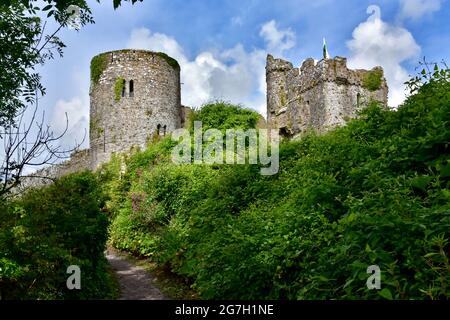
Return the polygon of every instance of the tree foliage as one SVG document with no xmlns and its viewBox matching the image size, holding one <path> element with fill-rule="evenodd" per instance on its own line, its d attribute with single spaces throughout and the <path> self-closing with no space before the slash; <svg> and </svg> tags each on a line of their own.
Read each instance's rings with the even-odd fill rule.
<svg viewBox="0 0 450 320">
<path fill-rule="evenodd" d="M 170 143 L 160 142 L 126 160 L 128 171 L 121 179 L 111 180 L 107 177 L 119 177 L 117 160 L 102 170 L 106 191 L 112 195 L 107 205 L 112 220 L 110 241 L 116 247 L 147 257 L 189 279 L 202 298 L 229 299 L 447 299 L 450 295 L 450 128 L 450 94 L 449 69 L 432 68 L 407 82 L 412 94 L 398 110 L 388 110 L 373 104 L 347 125 L 320 136 L 309 134 L 300 140 L 283 142 L 280 149 L 280 172 L 275 176 L 261 176 L 257 165 L 174 165 L 169 161 Z M 213 127 L 228 123 L 229 106 L 211 104 L 194 115 Z M 381 270 L 381 290 L 369 290 L 366 285 L 369 265 L 378 265 Z"/>
<path fill-rule="evenodd" d="M 97 178 L 91 173 L 85 172 L 64 177 L 48 187 L 29 191 L 20 198 L 7 202 L 0 202 L 0 295 L 2 299 L 94 299 L 115 298 L 115 285 L 108 271 L 108 266 L 103 254 L 107 237 L 108 219 L 100 210 L 103 206 L 105 197 L 101 193 Z M 70 265 L 77 265 L 81 268 L 82 290 L 69 290 L 66 285 L 67 269 Z"/>
<path fill-rule="evenodd" d="M 26 107 L 27 103 L 33 102 L 37 93 L 45 95 L 45 89 L 42 84 L 40 75 L 35 70 L 37 66 L 42 65 L 47 61 L 54 58 L 55 52 L 62 57 L 65 44 L 58 36 L 58 32 L 62 29 L 69 26 L 73 18 L 73 10 L 70 10 L 71 6 L 79 7 L 77 22 L 80 27 L 94 22 L 90 9 L 85 0 L 60 0 L 56 1 L 48 0 L 41 1 L 33 0 L 9 0 L 0 2 L 0 41 L 2 45 L 0 51 L 0 97 L 0 126 L 4 126 L 13 121 L 18 112 Z M 53 19 L 57 25 L 56 29 L 48 31 L 47 19 Z M 121 5 L 122 1 L 113 0 L 114 9 Z M 132 0 L 133 5 L 138 0 Z"/>
</svg>

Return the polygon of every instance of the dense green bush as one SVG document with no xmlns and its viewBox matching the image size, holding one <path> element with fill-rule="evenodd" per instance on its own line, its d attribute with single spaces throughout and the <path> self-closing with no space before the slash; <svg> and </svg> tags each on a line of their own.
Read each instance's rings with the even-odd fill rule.
<svg viewBox="0 0 450 320">
<path fill-rule="evenodd" d="M 201 121 L 202 123 L 203 130 L 206 130 L 210 128 L 218 129 L 224 131 L 227 129 L 241 129 L 246 130 L 251 128 L 255 128 L 261 117 L 259 114 L 249 109 L 247 109 L 226 102 L 218 101 L 219 102 L 204 104 L 202 108 L 193 113 L 189 120 L 190 120 L 190 128 L 193 129 L 193 121 Z"/>
<path fill-rule="evenodd" d="M 170 266 L 173 271 L 189 279 L 202 298 L 243 299 L 440 299 L 450 297 L 450 189 L 450 87 L 448 70 L 436 70 L 423 83 L 421 78 L 412 79 L 409 85 L 413 94 L 396 112 L 373 104 L 347 125 L 320 136 L 312 133 L 297 141 L 284 142 L 280 148 L 280 172 L 273 176 L 261 176 L 257 165 L 176 165 L 169 162 L 170 142 L 162 142 L 126 160 L 128 173 L 111 191 L 115 198 L 108 206 L 114 217 L 111 227 L 111 241 L 114 246 L 141 255 L 148 256 L 161 265 Z M 205 120 L 206 127 L 217 127 L 223 130 L 228 126 L 245 128 L 256 125 L 243 115 L 236 116 L 232 106 L 211 104 L 192 118 Z M 381 290 L 367 290 L 367 267 L 371 265 L 378 265 L 382 271 Z M 114 170 L 112 163 L 105 172 Z"/>
<path fill-rule="evenodd" d="M 94 174 L 86 172 L 67 176 L 44 188 L 29 191 L 19 198 L 0 205 L 0 292 L 3 299 L 90 299 L 113 298 L 115 288 L 103 253 L 107 237 L 108 218 L 100 210 L 104 204 L 104 198 L 100 191 L 98 180 Z M 69 276 L 66 272 L 69 265 L 78 265 L 81 270 L 81 290 L 67 290 L 66 281 Z"/>
</svg>

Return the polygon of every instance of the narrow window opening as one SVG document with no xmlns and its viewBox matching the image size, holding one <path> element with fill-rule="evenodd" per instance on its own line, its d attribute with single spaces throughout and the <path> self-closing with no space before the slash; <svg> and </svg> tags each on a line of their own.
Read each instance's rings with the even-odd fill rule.
<svg viewBox="0 0 450 320">
<path fill-rule="evenodd" d="M 135 81 L 131 80 L 129 82 L 129 96 L 132 97 L 134 96 L 134 82 Z"/>
<path fill-rule="evenodd" d="M 160 134 L 161 126 L 159 123 L 157 126 L 157 134 L 159 137 Z"/>
<path fill-rule="evenodd" d="M 167 127 L 165 124 L 163 127 L 163 135 L 165 136 L 166 135 L 166 131 Z"/>
<path fill-rule="evenodd" d="M 361 107 L 360 106 L 360 104 L 361 96 L 359 92 L 357 95 L 357 108 Z"/>
</svg>

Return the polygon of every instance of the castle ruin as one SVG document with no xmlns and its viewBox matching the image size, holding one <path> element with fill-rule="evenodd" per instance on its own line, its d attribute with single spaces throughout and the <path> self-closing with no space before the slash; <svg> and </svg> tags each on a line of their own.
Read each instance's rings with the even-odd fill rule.
<svg viewBox="0 0 450 320">
<path fill-rule="evenodd" d="M 268 55 L 266 67 L 267 97 L 267 123 L 270 128 L 279 130 L 280 135 L 288 137 L 295 137 L 308 130 L 312 129 L 320 133 L 337 126 L 345 124 L 347 120 L 356 116 L 358 112 L 372 100 L 379 102 L 387 106 L 388 87 L 381 67 L 376 67 L 371 70 L 351 70 L 347 68 L 346 59 L 341 57 L 337 57 L 333 59 L 323 59 L 316 63 L 313 59 L 309 58 L 303 62 L 300 68 L 294 68 L 290 62 Z"/>
<path fill-rule="evenodd" d="M 132 148 L 137 146 L 142 149 L 153 139 L 167 134 L 183 126 L 190 109 L 181 105 L 180 80 L 180 67 L 176 60 L 163 53 L 144 50 L 136 50 L 129 49 L 108 52 L 100 54 L 94 57 L 91 62 L 90 109 L 90 127 L 89 132 L 90 148 L 72 153 L 70 160 L 39 170 L 36 175 L 41 177 L 56 178 L 75 172 L 86 170 L 97 170 L 102 163 L 108 162 L 114 153 L 125 153 L 130 152 Z M 34 187 L 47 184 L 52 181 L 48 179 L 24 178 L 21 188 Z"/>
<path fill-rule="evenodd" d="M 163 136 L 178 128 L 183 127 L 190 109 L 181 105 L 180 82 L 180 68 L 177 61 L 163 53 L 129 49 L 108 52 L 96 55 L 91 62 L 90 109 L 90 148 L 73 153 L 70 160 L 40 170 L 37 175 L 42 177 L 57 178 L 77 171 L 98 169 L 101 164 L 107 162 L 114 153 L 126 153 L 136 146 L 144 148 L 148 142 L 156 137 Z M 312 129 L 320 133 L 330 128 L 344 124 L 372 100 L 387 105 L 388 88 L 381 67 L 376 67 L 371 70 L 351 70 L 347 68 L 346 59 L 339 57 L 332 59 L 325 58 L 317 63 L 311 58 L 304 61 L 300 68 L 295 68 L 290 62 L 268 55 L 266 69 L 267 93 L 267 124 L 269 128 L 278 130 L 282 136 L 295 137 L 308 130 Z M 22 188 L 41 186 L 51 181 L 47 179 L 30 179 L 23 179 Z"/>
<path fill-rule="evenodd" d="M 139 146 L 143 149 L 147 143 L 154 135 L 161 136 L 181 127 L 182 119 L 182 114 L 180 88 L 180 67 L 176 61 L 164 54 L 141 50 L 123 50 L 104 53 L 92 58 L 92 72 L 90 94 L 90 144 L 91 166 L 94 170 L 102 163 L 107 162 L 113 153 L 120 153 L 129 151 L 132 146 Z M 101 72 L 100 76 L 95 74 L 98 67 Z"/>
</svg>

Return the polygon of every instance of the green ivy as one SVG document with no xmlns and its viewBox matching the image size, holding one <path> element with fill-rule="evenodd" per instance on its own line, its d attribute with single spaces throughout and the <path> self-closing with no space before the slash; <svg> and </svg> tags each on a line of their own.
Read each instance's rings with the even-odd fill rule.
<svg viewBox="0 0 450 320">
<path fill-rule="evenodd" d="M 177 61 L 166 54 L 162 52 L 156 52 L 156 56 L 157 55 L 164 59 L 169 65 L 175 69 L 180 69 L 180 66 L 178 62 Z"/>
<path fill-rule="evenodd" d="M 115 100 L 116 102 L 120 101 L 121 95 L 122 97 L 122 92 L 125 86 L 125 79 L 121 77 L 118 77 L 116 80 L 114 89 L 115 95 Z"/>
<path fill-rule="evenodd" d="M 363 87 L 369 90 L 370 91 L 375 91 L 379 89 L 380 89 L 382 81 L 383 73 L 384 72 L 380 69 L 373 69 L 375 70 L 368 71 L 365 75 L 363 81 Z"/>
<path fill-rule="evenodd" d="M 98 84 L 99 80 L 107 65 L 107 55 L 105 54 L 101 54 L 96 56 L 91 60 L 90 72 L 91 70 L 91 80 L 94 84 Z"/>
</svg>

